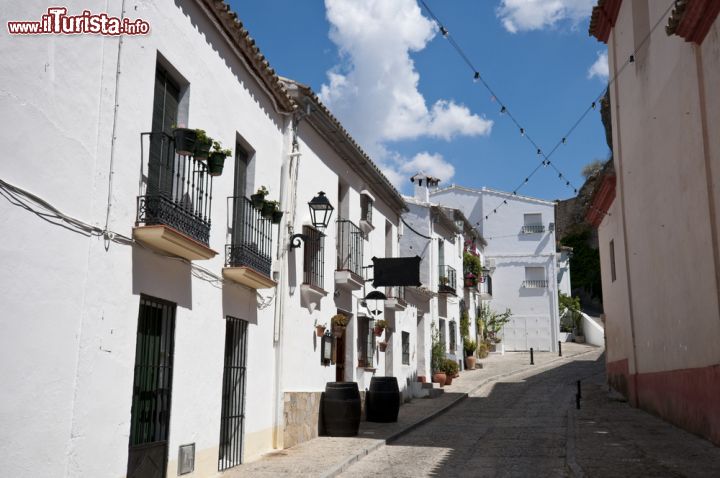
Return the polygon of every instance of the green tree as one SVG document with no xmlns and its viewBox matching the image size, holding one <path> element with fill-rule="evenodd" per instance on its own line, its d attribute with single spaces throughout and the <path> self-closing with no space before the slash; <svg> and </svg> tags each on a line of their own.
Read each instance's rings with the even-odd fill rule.
<svg viewBox="0 0 720 478">
<path fill-rule="evenodd" d="M 600 270 L 600 264 L 599 251 L 589 246 L 590 232 L 589 228 L 586 228 L 568 235 L 561 240 L 561 245 L 572 247 L 574 252 L 570 261 L 570 268 L 572 288 L 583 288 L 591 297 L 598 298 L 602 298 L 602 288 Z"/>
</svg>

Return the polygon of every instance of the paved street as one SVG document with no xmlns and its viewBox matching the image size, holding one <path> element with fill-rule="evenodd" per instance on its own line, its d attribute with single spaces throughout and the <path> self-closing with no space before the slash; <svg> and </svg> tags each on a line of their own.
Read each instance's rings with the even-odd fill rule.
<svg viewBox="0 0 720 478">
<path fill-rule="evenodd" d="M 454 408 L 395 441 L 378 449 L 345 470 L 340 476 L 361 477 L 382 475 L 397 477 L 442 476 L 624 476 L 720 476 L 720 449 L 610 396 L 604 384 L 603 357 L 596 351 L 554 368 L 530 370 L 482 387 Z M 578 378 L 583 378 L 582 410 L 575 410 L 574 395 Z"/>
</svg>

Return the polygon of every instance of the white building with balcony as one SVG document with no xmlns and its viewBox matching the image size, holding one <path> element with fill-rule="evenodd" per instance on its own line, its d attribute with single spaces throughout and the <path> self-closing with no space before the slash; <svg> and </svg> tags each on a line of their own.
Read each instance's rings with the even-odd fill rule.
<svg viewBox="0 0 720 478">
<path fill-rule="evenodd" d="M 503 346 L 506 351 L 534 350 L 556 350 L 559 330 L 557 265 L 553 202 L 513 194 L 486 188 L 474 189 L 453 185 L 447 188 L 431 190 L 430 197 L 433 202 L 462 210 L 472 224 L 476 224 L 487 243 L 484 252 L 484 265 L 490 269 L 492 293 L 491 309 L 500 313 L 510 308 L 513 317 L 503 330 Z"/>
</svg>

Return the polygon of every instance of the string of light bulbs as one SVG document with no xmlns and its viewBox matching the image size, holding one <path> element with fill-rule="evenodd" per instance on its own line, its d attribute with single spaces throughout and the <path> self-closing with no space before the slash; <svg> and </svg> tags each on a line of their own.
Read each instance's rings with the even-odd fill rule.
<svg viewBox="0 0 720 478">
<path fill-rule="evenodd" d="M 500 106 L 500 114 L 508 117 L 518 129 L 520 135 L 528 140 L 535 150 L 537 155 L 543 158 L 540 164 L 534 168 L 512 192 L 513 196 L 517 196 L 517 191 L 526 185 L 529 181 L 541 168 L 551 166 L 558 175 L 558 179 L 577 194 L 579 190 L 570 180 L 550 159 L 562 145 L 567 144 L 568 139 L 587 116 L 591 110 L 595 110 L 607 90 L 616 80 L 629 64 L 635 62 L 635 57 L 676 3 L 672 0 L 669 5 L 654 25 L 613 76 L 609 79 L 608 83 L 586 108 L 568 130 L 547 154 L 543 151 L 511 112 L 506 103 L 502 101 L 472 62 L 462 48 L 451 35 L 449 31 L 424 0 L 418 0 L 423 7 L 436 24 L 441 34 L 450 44 L 473 73 L 473 81 L 481 83 L 491 96 Z M 498 209 L 509 203 L 504 200 L 493 208 L 491 213 L 484 215 L 487 221 L 491 214 L 496 214 Z M 609 216 L 612 214 L 588 204 L 589 208 L 603 215 Z"/>
</svg>

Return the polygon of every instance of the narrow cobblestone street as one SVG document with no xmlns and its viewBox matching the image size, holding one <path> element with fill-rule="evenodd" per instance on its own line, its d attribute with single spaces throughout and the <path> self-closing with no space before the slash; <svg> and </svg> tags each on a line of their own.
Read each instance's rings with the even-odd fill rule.
<svg viewBox="0 0 720 478">
<path fill-rule="evenodd" d="M 358 477 L 382 475 L 395 477 L 452 476 L 712 476 L 720 475 L 720 449 L 703 440 L 674 427 L 609 395 L 604 385 L 603 356 L 597 351 L 555 368 L 539 372 L 530 370 L 484 386 L 451 410 L 355 463 L 339 476 Z M 576 382 L 583 379 L 583 397 L 580 410 L 575 410 Z"/>
</svg>

